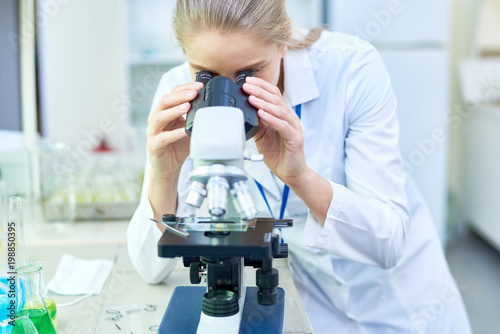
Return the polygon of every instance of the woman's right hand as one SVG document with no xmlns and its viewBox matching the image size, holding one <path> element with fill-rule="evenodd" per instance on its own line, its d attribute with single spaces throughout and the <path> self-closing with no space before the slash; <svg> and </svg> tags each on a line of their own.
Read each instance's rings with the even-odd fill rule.
<svg viewBox="0 0 500 334">
<path fill-rule="evenodd" d="M 156 178 L 167 180 L 177 176 L 180 172 L 181 167 L 189 154 L 189 138 L 185 131 L 185 120 L 182 116 L 190 110 L 190 103 L 197 95 L 199 90 L 203 88 L 203 84 L 199 82 L 191 82 L 186 84 L 175 86 L 172 91 L 161 98 L 155 110 L 148 117 L 147 144 L 151 166 L 151 171 Z"/>
</svg>

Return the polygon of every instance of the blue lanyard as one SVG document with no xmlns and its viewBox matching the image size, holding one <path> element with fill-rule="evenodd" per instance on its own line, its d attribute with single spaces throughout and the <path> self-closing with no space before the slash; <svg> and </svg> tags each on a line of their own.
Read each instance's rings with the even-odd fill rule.
<svg viewBox="0 0 500 334">
<path fill-rule="evenodd" d="M 284 215 L 285 210 L 287 203 L 289 192 L 289 187 L 285 184 L 284 186 L 282 200 L 279 219 L 282 220 Z M 272 211 L 269 203 L 266 196 L 262 185 L 256 180 L 254 180 L 259 190 L 262 195 L 270 213 L 273 218 L 275 218 Z M 295 111 L 300 120 L 301 118 L 301 104 L 300 104 L 296 106 Z M 283 238 L 281 241 L 283 242 Z"/>
</svg>

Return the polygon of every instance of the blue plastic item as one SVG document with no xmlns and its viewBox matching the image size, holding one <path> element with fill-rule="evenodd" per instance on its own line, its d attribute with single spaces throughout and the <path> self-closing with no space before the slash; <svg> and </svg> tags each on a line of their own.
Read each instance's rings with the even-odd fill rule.
<svg viewBox="0 0 500 334">
<path fill-rule="evenodd" d="M 158 334 L 195 334 L 198 326 L 202 309 L 203 296 L 206 291 L 205 287 L 184 286 L 175 288 L 165 314 L 160 325 Z M 266 334 L 282 333 L 283 329 L 284 309 L 284 289 L 277 287 L 278 297 L 278 301 L 276 305 L 268 306 L 258 305 L 257 298 L 258 287 L 248 287 L 245 300 L 239 333 Z"/>
</svg>

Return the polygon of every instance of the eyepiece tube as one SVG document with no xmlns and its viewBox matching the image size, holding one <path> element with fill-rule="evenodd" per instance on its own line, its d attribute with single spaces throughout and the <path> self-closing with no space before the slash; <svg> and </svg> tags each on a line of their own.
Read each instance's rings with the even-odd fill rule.
<svg viewBox="0 0 500 334">
<path fill-rule="evenodd" d="M 198 82 L 202 82 L 206 87 L 206 85 L 210 79 L 212 79 L 214 76 L 212 72 L 205 70 L 198 72 L 196 76 L 196 81 Z"/>
<path fill-rule="evenodd" d="M 253 71 L 249 70 L 244 70 L 239 72 L 238 71 L 235 82 L 240 86 L 241 86 L 245 83 L 246 79 L 246 77 L 250 76 L 253 77 Z"/>
</svg>

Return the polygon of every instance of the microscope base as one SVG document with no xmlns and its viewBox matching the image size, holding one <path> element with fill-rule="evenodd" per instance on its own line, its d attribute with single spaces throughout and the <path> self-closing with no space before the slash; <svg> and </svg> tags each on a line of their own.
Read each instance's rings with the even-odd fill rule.
<svg viewBox="0 0 500 334">
<path fill-rule="evenodd" d="M 196 334 L 202 310 L 202 304 L 203 296 L 206 291 L 206 287 L 200 287 L 187 286 L 183 287 L 176 287 L 170 301 L 160 326 L 158 334 Z M 276 305 L 268 306 L 264 306 L 257 303 L 257 287 L 247 287 L 247 289 L 240 328 L 240 333 L 253 333 L 257 334 L 261 333 L 266 334 L 282 333 L 283 329 L 284 311 L 284 303 L 285 297 L 283 288 L 276 288 L 278 293 L 278 301 Z"/>
</svg>

